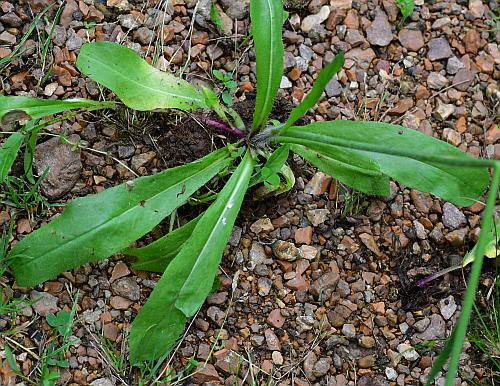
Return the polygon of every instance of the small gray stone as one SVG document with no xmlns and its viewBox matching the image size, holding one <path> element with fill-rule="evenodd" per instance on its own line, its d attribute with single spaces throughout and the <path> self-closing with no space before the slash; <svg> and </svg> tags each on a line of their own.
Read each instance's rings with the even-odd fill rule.
<svg viewBox="0 0 500 386">
<path fill-rule="evenodd" d="M 306 315 L 302 316 L 298 316 L 296 319 L 297 325 L 297 331 L 300 333 L 314 329 L 313 328 L 315 323 L 315 319 L 312 316 Z"/>
<path fill-rule="evenodd" d="M 426 239 L 427 237 L 426 233 L 425 228 L 418 220 L 414 220 L 413 223 L 416 234 L 417 237 L 422 240 Z"/>
<path fill-rule="evenodd" d="M 432 314 L 429 318 L 430 322 L 427 328 L 423 332 L 419 333 L 413 335 L 412 342 L 417 343 L 430 340 L 442 339 L 446 337 L 446 324 L 443 318 L 438 314 Z"/>
<path fill-rule="evenodd" d="M 266 296 L 270 293 L 272 286 L 272 280 L 266 277 L 260 277 L 257 282 L 258 292 L 260 296 Z"/>
<path fill-rule="evenodd" d="M 371 25 L 367 30 L 367 38 L 369 42 L 373 45 L 381 46 L 385 46 L 389 45 L 393 38 L 392 30 L 386 14 L 382 11 L 378 10 L 377 14 L 374 20 Z"/>
<path fill-rule="evenodd" d="M 356 334 L 356 330 L 354 325 L 352 324 L 344 324 L 342 328 L 342 332 L 345 337 L 349 339 L 355 338 Z"/>
<path fill-rule="evenodd" d="M 322 6 L 319 12 L 315 14 L 306 16 L 303 20 L 301 24 L 301 28 L 304 33 L 308 33 L 315 27 L 321 24 L 329 17 L 330 13 L 330 7 L 326 5 Z"/>
<path fill-rule="evenodd" d="M 393 381 L 397 379 L 398 375 L 398 373 L 393 368 L 389 367 L 388 366 L 385 370 L 385 373 L 388 380 Z"/>
<path fill-rule="evenodd" d="M 418 332 L 422 332 L 426 330 L 430 323 L 430 319 L 426 317 L 422 319 L 413 324 L 414 329 Z"/>
<path fill-rule="evenodd" d="M 450 58 L 449 58 L 447 62 L 446 70 L 448 74 L 452 74 L 453 75 L 457 73 L 460 69 L 464 68 L 464 64 L 456 57 L 454 56 Z"/>
<path fill-rule="evenodd" d="M 417 360 L 420 356 L 412 346 L 405 343 L 402 343 L 398 345 L 397 349 L 400 354 L 407 360 L 409 361 L 413 361 Z"/>
<path fill-rule="evenodd" d="M 451 294 L 450 296 L 446 298 L 441 300 L 439 303 L 439 307 L 441 315 L 443 316 L 445 320 L 449 320 L 453 315 L 457 309 L 457 305 L 456 305 L 454 297 Z"/>
<path fill-rule="evenodd" d="M 449 82 L 449 81 L 446 77 L 439 73 L 435 72 L 430 72 L 427 78 L 427 83 L 429 88 L 437 90 L 441 89 L 447 86 Z"/>
<path fill-rule="evenodd" d="M 301 44 L 299 47 L 299 53 L 302 58 L 308 62 L 311 61 L 314 55 L 314 51 L 311 48 L 304 44 Z"/>
<path fill-rule="evenodd" d="M 336 97 L 341 95 L 343 90 L 343 88 L 339 81 L 335 79 L 331 79 L 328 83 L 325 88 L 325 90 L 327 97 Z"/>
<path fill-rule="evenodd" d="M 222 325 L 225 315 L 223 311 L 219 308 L 215 306 L 212 306 L 207 309 L 207 316 L 214 322 L 219 326 Z"/>
<path fill-rule="evenodd" d="M 136 281 L 130 277 L 126 277 L 115 281 L 110 285 L 114 293 L 118 295 L 133 301 L 137 301 L 140 300 L 140 288 Z"/>
<path fill-rule="evenodd" d="M 261 244 L 257 242 L 253 242 L 250 250 L 249 255 L 251 267 L 253 269 L 256 265 L 264 263 L 266 256 L 264 248 Z"/>
<path fill-rule="evenodd" d="M 156 155 L 155 151 L 150 151 L 146 153 L 142 153 L 131 158 L 131 165 L 132 169 L 137 170 L 141 167 L 146 165 L 148 163 L 153 160 Z"/>
<path fill-rule="evenodd" d="M 133 156 L 135 152 L 135 147 L 133 146 L 125 146 L 119 145 L 117 149 L 118 153 L 118 157 L 121 159 L 129 158 Z"/>
<path fill-rule="evenodd" d="M 230 246 L 236 247 L 238 246 L 241 239 L 243 229 L 237 226 L 234 226 L 230 237 L 228 242 Z"/>
<path fill-rule="evenodd" d="M 314 376 L 320 378 L 318 377 L 322 377 L 327 374 L 330 369 L 330 363 L 331 359 L 329 358 L 321 358 L 314 364 L 312 372 Z"/>
<path fill-rule="evenodd" d="M 155 34 L 155 32 L 146 27 L 140 27 L 135 32 L 134 30 L 133 39 L 143 45 L 147 45 L 151 43 L 153 41 Z"/>
<path fill-rule="evenodd" d="M 428 59 L 432 61 L 444 59 L 451 57 L 453 53 L 449 44 L 446 38 L 441 37 L 437 38 L 431 40 L 428 45 L 429 48 L 428 53 Z"/>
<path fill-rule="evenodd" d="M 117 19 L 121 26 L 127 29 L 132 30 L 136 29 L 140 26 L 139 25 L 138 19 L 131 14 L 127 14 L 123 15 L 119 15 Z"/>
<path fill-rule="evenodd" d="M 287 89 L 292 87 L 293 85 L 289 79 L 285 76 L 283 74 L 280 84 L 280 88 L 283 89 Z"/>
<path fill-rule="evenodd" d="M 34 160 L 34 166 L 35 170 L 38 174 L 42 174 L 45 170 L 49 169 L 49 172 L 41 184 L 42 193 L 50 200 L 59 198 L 71 190 L 80 177 L 80 173 L 82 169 L 82 164 L 80 158 L 80 149 L 73 149 L 71 145 L 64 144 L 57 138 L 52 138 L 47 141 L 37 145 Z M 78 135 L 72 135 L 67 138 L 71 143 L 76 143 L 80 140 Z"/>
<path fill-rule="evenodd" d="M 84 42 L 82 38 L 78 35 L 76 34 L 74 30 L 70 28 L 68 31 L 67 39 L 66 42 L 66 46 L 69 51 L 80 49 Z"/>
<path fill-rule="evenodd" d="M 272 232 L 274 230 L 274 226 L 272 224 L 270 219 L 266 217 L 265 217 L 256 221 L 250 226 L 250 230 L 255 234 L 266 233 Z"/>
<path fill-rule="evenodd" d="M 465 215 L 456 207 L 452 204 L 447 202 L 443 206 L 443 215 L 442 220 L 444 225 L 448 228 L 453 229 L 457 229 L 462 227 L 466 225 L 467 221 Z"/>
<path fill-rule="evenodd" d="M 21 26 L 22 24 L 22 19 L 13 12 L 8 12 L 0 17 L 0 22 L 10 27 L 14 27 L 16 28 Z"/>
<path fill-rule="evenodd" d="M 59 309 L 58 304 L 58 298 L 53 295 L 49 293 L 44 292 L 32 291 L 30 295 L 32 300 L 36 301 L 32 306 L 34 311 L 41 316 L 45 316 L 51 313 L 56 313 Z"/>
<path fill-rule="evenodd" d="M 114 386 L 115 384 L 110 380 L 106 378 L 101 378 L 93 381 L 90 385 L 91 386 Z"/>
</svg>

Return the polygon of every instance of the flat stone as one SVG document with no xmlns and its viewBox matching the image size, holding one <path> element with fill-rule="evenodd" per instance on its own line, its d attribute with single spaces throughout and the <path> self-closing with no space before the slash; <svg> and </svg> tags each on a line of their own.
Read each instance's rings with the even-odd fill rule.
<svg viewBox="0 0 500 386">
<path fill-rule="evenodd" d="M 457 71 L 452 81 L 452 84 L 456 90 L 464 92 L 467 91 L 471 84 L 473 83 L 475 75 L 473 71 L 467 70 L 466 68 L 462 68 Z"/>
<path fill-rule="evenodd" d="M 330 14 L 330 7 L 326 5 L 324 5 L 317 14 L 309 15 L 305 17 L 302 21 L 301 26 L 301 30 L 305 33 L 309 33 L 313 27 L 314 27 L 321 24 L 327 19 Z"/>
<path fill-rule="evenodd" d="M 457 309 L 457 305 L 453 296 L 451 295 L 446 298 L 441 300 L 440 299 L 439 306 L 440 312 L 444 319 L 447 320 L 451 319 Z"/>
<path fill-rule="evenodd" d="M 446 70 L 448 74 L 452 74 L 452 75 L 456 74 L 459 70 L 464 68 L 465 67 L 461 60 L 460 61 L 457 57 L 453 56 L 454 57 L 449 58 L 447 62 Z"/>
<path fill-rule="evenodd" d="M 306 215 L 309 221 L 312 225 L 316 227 L 317 226 L 324 223 L 328 218 L 329 214 L 330 216 L 330 211 L 327 209 L 313 209 L 308 211 L 307 210 Z"/>
<path fill-rule="evenodd" d="M 262 264 L 265 260 L 267 256 L 266 255 L 264 248 L 260 243 L 256 242 L 252 242 L 252 245 L 249 254 L 250 262 L 253 269 L 257 264 Z"/>
<path fill-rule="evenodd" d="M 313 228 L 309 226 L 304 228 L 300 228 L 295 231 L 295 239 L 296 243 L 301 244 L 307 244 L 307 245 L 311 244 L 312 240 L 312 236 Z"/>
<path fill-rule="evenodd" d="M 331 181 L 333 178 L 321 172 L 317 172 L 306 185 L 304 189 L 304 193 L 313 195 L 318 196 L 326 192 Z"/>
<path fill-rule="evenodd" d="M 41 188 L 42 192 L 48 199 L 53 200 L 61 197 L 72 189 L 77 181 L 79 180 L 82 169 L 82 164 L 80 158 L 80 149 L 75 149 L 70 145 L 63 144 L 58 138 L 51 138 L 48 141 L 38 144 L 35 151 L 34 164 L 35 171 L 40 175 L 48 168 L 49 172 L 41 184 Z M 71 143 L 78 143 L 79 139 L 78 135 L 72 135 L 67 138 Z"/>
<path fill-rule="evenodd" d="M 457 229 L 462 227 L 466 225 L 467 221 L 465 216 L 457 207 L 447 201 L 443 206 L 443 213 L 442 220 L 444 225 L 448 228 L 453 229 Z"/>
<path fill-rule="evenodd" d="M 448 104 L 444 103 L 439 100 L 438 99 L 437 105 L 432 115 L 437 119 L 441 121 L 444 121 L 450 117 L 455 111 L 455 106 L 452 104 Z"/>
<path fill-rule="evenodd" d="M 110 298 L 110 304 L 112 308 L 119 310 L 127 310 L 133 302 L 123 297 L 119 296 L 114 296 Z"/>
<path fill-rule="evenodd" d="M 449 84 L 449 80 L 443 75 L 439 73 L 435 72 L 430 72 L 427 78 L 427 84 L 430 89 L 440 90 L 441 89 L 445 87 Z"/>
<path fill-rule="evenodd" d="M 31 291 L 30 295 L 31 299 L 36 302 L 31 306 L 35 312 L 41 316 L 45 316 L 49 314 L 55 314 L 59 309 L 58 304 L 57 306 L 58 301 L 57 297 L 49 293 L 45 292 Z"/>
<path fill-rule="evenodd" d="M 381 257 L 381 253 L 379 249 L 377 244 L 374 239 L 373 236 L 367 233 L 363 233 L 359 235 L 360 239 L 366 247 L 376 255 Z"/>
<path fill-rule="evenodd" d="M 156 154 L 153 150 L 148 152 L 144 153 L 132 157 L 131 162 L 131 168 L 137 171 L 140 167 L 144 166 L 150 162 L 155 158 Z"/>
<path fill-rule="evenodd" d="M 276 328 L 282 328 L 285 322 L 285 318 L 282 315 L 280 310 L 279 309 L 275 309 L 269 313 L 267 320 L 267 323 Z"/>
<path fill-rule="evenodd" d="M 15 45 L 16 43 L 16 36 L 6 31 L 5 31 L 0 34 L 0 44 Z"/>
<path fill-rule="evenodd" d="M 400 354 L 407 360 L 409 361 L 413 361 L 418 360 L 420 356 L 412 346 L 405 343 L 402 343 L 398 345 L 397 349 Z"/>
<path fill-rule="evenodd" d="M 272 360 L 275 365 L 279 366 L 283 365 L 283 361 L 284 362 L 282 354 L 278 351 L 273 351 L 272 354 Z"/>
<path fill-rule="evenodd" d="M 134 279 L 129 277 L 125 277 L 117 280 L 111 284 L 111 288 L 115 294 L 123 297 L 128 299 L 132 301 L 136 301 L 140 300 L 140 287 Z"/>
<path fill-rule="evenodd" d="M 373 45 L 380 46 L 385 46 L 389 45 L 393 38 L 392 30 L 386 14 L 382 11 L 378 10 L 375 18 L 371 25 L 367 30 L 367 38 L 369 42 Z"/>
<path fill-rule="evenodd" d="M 460 247 L 464 245 L 465 238 L 467 234 L 467 228 L 462 228 L 464 229 L 460 229 L 452 231 L 445 235 L 445 239 L 453 246 L 456 247 Z"/>
<path fill-rule="evenodd" d="M 272 351 L 280 351 L 281 349 L 280 341 L 272 329 L 265 329 L 264 334 L 268 349 Z"/>
<path fill-rule="evenodd" d="M 372 61 L 375 59 L 376 55 L 372 48 L 363 49 L 358 47 L 350 50 L 346 52 L 345 57 L 346 60 L 350 60 L 354 61 L 359 68 L 364 69 L 368 69 Z"/>
<path fill-rule="evenodd" d="M 440 37 L 442 38 L 435 38 L 431 40 L 428 44 L 429 51 L 427 55 L 429 60 L 433 61 L 450 58 L 453 54 L 453 53 L 449 44 L 446 38 Z"/>
<path fill-rule="evenodd" d="M 270 219 L 266 217 L 260 219 L 256 221 L 250 226 L 250 230 L 254 233 L 257 234 L 264 233 L 268 233 L 274 230 L 274 226 L 272 224 Z"/>
</svg>

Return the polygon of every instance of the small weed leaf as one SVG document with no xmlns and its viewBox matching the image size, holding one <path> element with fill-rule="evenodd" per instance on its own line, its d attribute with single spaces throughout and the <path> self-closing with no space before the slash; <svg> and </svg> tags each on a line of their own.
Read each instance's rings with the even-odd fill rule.
<svg viewBox="0 0 500 386">
<path fill-rule="evenodd" d="M 396 4 L 400 10 L 403 16 L 403 22 L 405 22 L 408 17 L 412 15 L 415 6 L 414 1 L 415 0 L 396 0 Z"/>
<path fill-rule="evenodd" d="M 20 149 L 25 137 L 22 133 L 14 133 L 9 136 L 0 149 L 0 183 L 2 183 L 6 178 L 17 156 L 17 154 Z"/>
</svg>

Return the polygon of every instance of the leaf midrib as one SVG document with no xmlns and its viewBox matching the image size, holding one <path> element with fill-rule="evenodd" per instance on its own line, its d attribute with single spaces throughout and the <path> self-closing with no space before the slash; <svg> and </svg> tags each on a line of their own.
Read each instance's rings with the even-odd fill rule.
<svg viewBox="0 0 500 386">
<path fill-rule="evenodd" d="M 246 165 L 242 173 L 239 177 L 236 184 L 232 190 L 231 193 L 218 217 L 217 223 L 222 219 L 225 213 L 227 213 L 227 205 L 236 197 L 241 194 L 240 190 L 241 186 L 247 182 L 248 178 L 247 174 L 252 171 L 252 165 L 253 161 L 250 159 Z M 193 274 L 201 263 L 200 255 L 201 256 L 205 255 L 206 248 L 208 248 L 217 228 L 213 227 L 210 232 L 199 254 L 182 287 L 178 290 L 177 294 L 177 298 L 176 302 L 186 286 L 186 283 L 190 282 Z M 228 210 L 237 210 L 234 206 Z M 241 178 L 244 176 L 245 174 L 245 178 Z"/>
<path fill-rule="evenodd" d="M 43 258 L 48 255 L 52 254 L 53 252 L 66 247 L 88 234 L 93 233 L 107 225 L 111 222 L 127 214 L 131 211 L 136 209 L 138 205 L 135 205 L 119 215 L 112 218 L 96 226 L 85 232 L 80 234 L 72 239 L 67 241 L 66 243 L 60 243 L 55 247 L 47 251 L 43 254 L 38 256 L 31 256 L 31 261 L 36 261 Z M 194 177 L 206 170 L 206 168 L 204 168 L 187 178 L 175 184 L 168 188 L 164 189 L 158 193 L 152 196 L 144 202 L 149 202 L 153 199 L 165 192 L 168 189 L 172 189 L 177 186 L 183 184 L 185 181 Z M 209 166 L 213 166 L 228 159 L 225 157 L 214 163 Z"/>
<path fill-rule="evenodd" d="M 83 54 L 83 57 L 86 57 L 89 63 L 93 60 L 93 62 L 101 65 L 111 70 L 115 74 L 122 79 L 126 79 L 126 82 L 132 83 L 136 85 L 140 88 L 142 88 L 156 92 L 170 97 L 174 97 L 187 100 L 196 101 L 201 104 L 203 104 L 203 100 L 201 98 L 197 98 L 190 96 L 181 95 L 181 94 L 170 93 L 161 89 L 150 87 L 135 80 L 127 77 L 123 74 L 117 71 L 111 66 L 105 63 L 100 61 L 96 58 Z M 161 76 L 172 76 L 166 73 Z M 191 87 L 193 86 L 188 83 Z M 194 89 L 195 93 L 197 91 Z"/>
</svg>

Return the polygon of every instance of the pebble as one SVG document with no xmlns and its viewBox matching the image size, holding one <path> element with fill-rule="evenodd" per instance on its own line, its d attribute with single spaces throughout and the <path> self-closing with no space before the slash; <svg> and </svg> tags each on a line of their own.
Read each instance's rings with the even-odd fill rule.
<svg viewBox="0 0 500 386">
<path fill-rule="evenodd" d="M 306 16 L 302 21 L 301 26 L 301 30 L 305 33 L 309 33 L 312 29 L 312 28 L 321 24 L 327 19 L 330 14 L 330 7 L 326 5 L 324 5 L 320 10 L 318 13 L 311 15 Z"/>
<path fill-rule="evenodd" d="M 316 227 L 319 225 L 324 223 L 327 219 L 331 212 L 327 209 L 312 209 L 314 210 L 309 210 L 305 213 L 309 221 L 312 225 Z"/>
<path fill-rule="evenodd" d="M 385 372 L 387 379 L 391 381 L 395 381 L 397 379 L 398 375 L 398 373 L 394 369 L 390 367 L 386 367 Z"/>
<path fill-rule="evenodd" d="M 125 277 L 117 280 L 112 283 L 111 286 L 112 289 L 115 294 L 123 297 L 128 299 L 132 301 L 136 301 L 140 300 L 140 287 L 134 279 L 129 277 Z"/>
<path fill-rule="evenodd" d="M 446 298 L 439 301 L 439 307 L 441 315 L 443 316 L 445 320 L 449 320 L 454 314 L 457 309 L 457 305 L 453 296 L 451 295 Z"/>
<path fill-rule="evenodd" d="M 449 84 L 449 80 L 443 75 L 439 73 L 435 72 L 430 72 L 427 78 L 427 83 L 428 87 L 432 89 L 439 90 L 445 87 Z"/>
<path fill-rule="evenodd" d="M 55 314 L 59 310 L 58 303 L 58 298 L 50 293 L 45 292 L 31 291 L 30 297 L 35 303 L 31 306 L 35 312 L 41 316 L 45 316 L 49 314 Z"/>
<path fill-rule="evenodd" d="M 452 104 L 443 103 L 442 101 L 438 99 L 437 105 L 432 115 L 436 118 L 441 121 L 444 121 L 450 117 L 455 111 L 455 106 Z"/>
<path fill-rule="evenodd" d="M 410 51 L 416 52 L 425 45 L 425 44 L 422 32 L 418 30 L 407 29 L 403 29 L 398 33 L 398 38 L 401 44 Z"/>
<path fill-rule="evenodd" d="M 299 258 L 303 258 L 301 250 L 296 247 L 292 242 L 277 240 L 272 246 L 273 253 L 278 259 L 288 261 L 294 261 Z"/>
<path fill-rule="evenodd" d="M 260 264 L 264 263 L 265 260 L 267 256 L 266 255 L 264 248 L 260 243 L 256 242 L 252 242 L 252 245 L 249 254 L 250 262 L 252 269 L 257 265 Z"/>
<path fill-rule="evenodd" d="M 416 351 L 411 345 L 404 343 L 402 343 L 398 345 L 397 349 L 400 354 L 407 360 L 412 362 L 413 361 L 417 360 L 420 356 Z"/>
<path fill-rule="evenodd" d="M 274 230 L 274 226 L 272 224 L 270 219 L 266 217 L 267 218 L 262 218 L 256 221 L 250 226 L 250 230 L 254 233 L 257 234 L 264 233 L 268 233 Z"/>
<path fill-rule="evenodd" d="M 272 354 L 272 360 L 274 364 L 279 366 L 283 365 L 284 362 L 282 354 L 278 351 L 273 351 Z"/>
<path fill-rule="evenodd" d="M 385 47 L 385 46 L 389 45 L 393 38 L 392 29 L 387 17 L 387 16 L 383 11 L 379 10 L 377 13 L 375 18 L 371 25 L 367 30 L 367 38 L 369 42 L 373 45 Z"/>
<path fill-rule="evenodd" d="M 113 382 L 107 378 L 99 378 L 90 383 L 90 386 L 113 386 L 115 385 L 114 382 Z"/>
<path fill-rule="evenodd" d="M 445 202 L 443 206 L 443 213 L 442 220 L 444 225 L 448 228 L 452 229 L 456 229 L 461 228 L 466 225 L 467 221 L 465 216 L 462 211 L 461 211 L 455 206 L 449 202 Z"/>
<path fill-rule="evenodd" d="M 308 182 L 304 188 L 304 193 L 310 194 L 316 196 L 318 196 L 326 192 L 331 181 L 333 178 L 321 172 L 316 172 L 313 176 L 309 182 Z"/>
<path fill-rule="evenodd" d="M 428 44 L 428 48 L 429 48 L 427 56 L 429 60 L 434 61 L 443 59 L 447 59 L 453 55 L 451 48 L 446 38 L 442 37 L 438 38 L 433 38 Z"/>
<path fill-rule="evenodd" d="M 50 170 L 41 184 L 41 189 L 44 195 L 50 200 L 58 199 L 71 190 L 79 179 L 83 167 L 80 157 L 80 149 L 75 149 L 70 145 L 64 144 L 57 138 L 53 138 L 37 145 L 34 160 L 34 169 L 40 176 L 46 169 Z M 76 135 L 70 135 L 67 139 L 71 142 L 78 143 L 80 138 Z"/>
<path fill-rule="evenodd" d="M 356 334 L 356 329 L 354 325 L 352 324 L 344 324 L 342 328 L 342 333 L 346 338 L 350 339 L 355 338 Z"/>
</svg>

